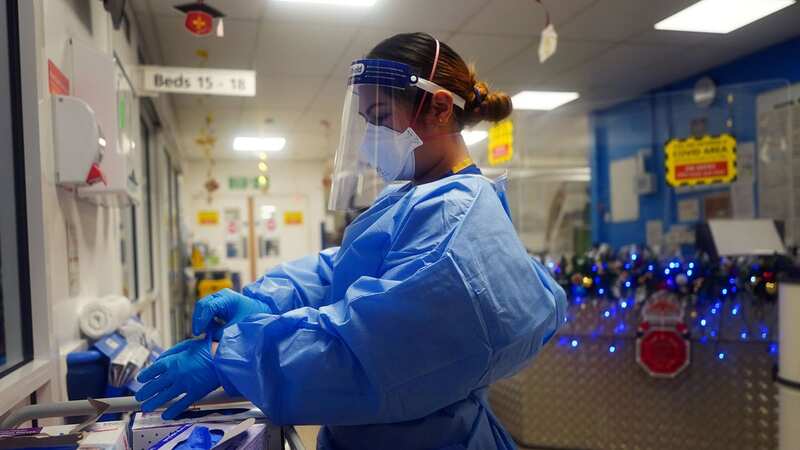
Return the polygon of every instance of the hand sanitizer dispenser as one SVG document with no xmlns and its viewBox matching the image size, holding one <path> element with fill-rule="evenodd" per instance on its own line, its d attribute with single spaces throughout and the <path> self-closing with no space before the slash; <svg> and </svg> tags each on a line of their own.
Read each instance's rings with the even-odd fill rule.
<svg viewBox="0 0 800 450">
<path fill-rule="evenodd" d="M 53 137 L 57 163 L 56 177 L 58 184 L 72 187 L 92 185 L 96 183 L 107 183 L 100 167 L 107 143 L 91 107 L 82 99 L 69 96 L 52 96 L 54 133 Z"/>
</svg>

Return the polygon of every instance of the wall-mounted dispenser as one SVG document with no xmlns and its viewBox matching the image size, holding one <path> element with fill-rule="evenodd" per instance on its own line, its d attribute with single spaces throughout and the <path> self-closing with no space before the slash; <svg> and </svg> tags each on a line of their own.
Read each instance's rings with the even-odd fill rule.
<svg viewBox="0 0 800 450">
<path fill-rule="evenodd" d="M 100 165 L 108 144 L 96 119 L 94 111 L 86 102 L 79 98 L 68 96 L 52 96 L 52 103 L 54 132 L 53 136 L 56 153 L 56 179 L 59 185 L 74 186 L 92 185 L 96 183 L 107 184 Z"/>
</svg>

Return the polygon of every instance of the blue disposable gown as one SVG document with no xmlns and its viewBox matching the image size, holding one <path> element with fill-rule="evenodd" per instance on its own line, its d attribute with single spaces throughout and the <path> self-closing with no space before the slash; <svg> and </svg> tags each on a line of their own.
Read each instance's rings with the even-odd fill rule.
<svg viewBox="0 0 800 450">
<path fill-rule="evenodd" d="M 382 449 L 512 449 L 515 445 L 491 413 L 487 403 L 487 386 L 522 369 L 565 319 L 566 295 L 539 264 L 526 254 L 491 180 L 475 175 L 456 175 L 428 184 L 404 187 L 384 194 L 347 228 L 342 246 L 277 267 L 243 290 L 244 294 L 267 303 L 275 314 L 255 315 L 225 330 L 214 361 L 224 388 L 231 395 L 243 394 L 277 424 L 323 424 L 317 448 L 335 450 Z"/>
</svg>

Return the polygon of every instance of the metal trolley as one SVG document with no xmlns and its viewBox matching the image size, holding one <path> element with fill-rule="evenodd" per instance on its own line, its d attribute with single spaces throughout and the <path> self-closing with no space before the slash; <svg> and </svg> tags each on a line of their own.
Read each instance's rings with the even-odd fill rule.
<svg viewBox="0 0 800 450">
<path fill-rule="evenodd" d="M 75 400 L 66 402 L 26 406 L 12 411 L 0 423 L 0 429 L 8 429 L 15 428 L 28 421 L 46 418 L 61 418 L 93 415 L 97 413 L 96 407 L 87 400 Z M 295 428 L 291 426 L 280 427 L 267 422 L 267 429 L 268 437 L 266 450 L 284 450 L 286 443 L 291 450 L 306 450 Z M 110 406 L 102 413 L 128 413 L 137 411 L 140 407 L 140 403 L 133 397 L 121 397 L 117 398 L 96 399 Z M 221 391 L 216 391 L 195 405 L 223 405 L 235 403 L 247 403 L 245 399 L 230 398 Z M 174 402 L 170 402 L 161 408 L 165 408 Z"/>
</svg>

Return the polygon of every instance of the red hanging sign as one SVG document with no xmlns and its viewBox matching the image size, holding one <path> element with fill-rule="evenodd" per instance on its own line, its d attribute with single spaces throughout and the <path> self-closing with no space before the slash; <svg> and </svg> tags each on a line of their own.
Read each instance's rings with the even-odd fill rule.
<svg viewBox="0 0 800 450">
<path fill-rule="evenodd" d="M 185 23 L 184 23 L 187 30 L 192 33 L 199 36 L 204 36 L 210 34 L 213 28 L 213 19 L 211 15 L 202 11 L 191 11 L 186 14 Z"/>
</svg>

